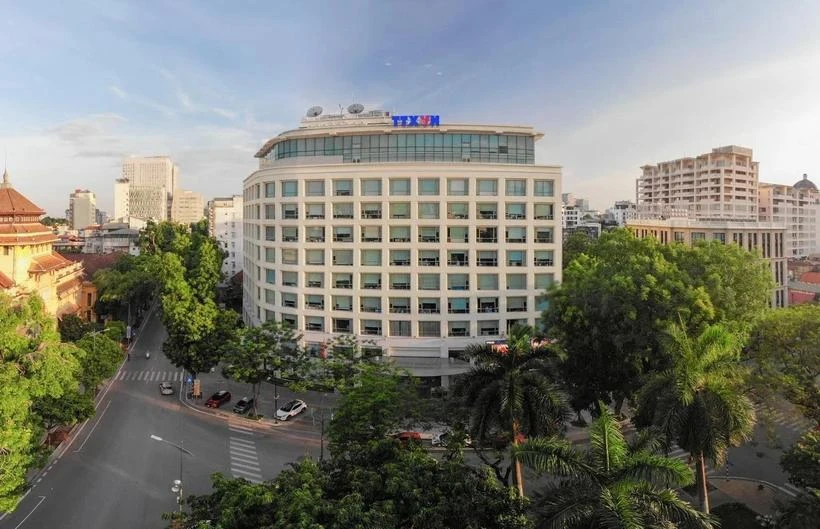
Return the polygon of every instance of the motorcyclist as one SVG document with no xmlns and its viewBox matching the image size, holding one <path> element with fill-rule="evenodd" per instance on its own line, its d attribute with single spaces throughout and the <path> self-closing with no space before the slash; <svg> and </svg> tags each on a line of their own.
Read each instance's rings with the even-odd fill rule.
<svg viewBox="0 0 820 529">
<path fill-rule="evenodd" d="M 150 357 L 150 351 L 146 351 L 146 359 L 149 359 Z"/>
</svg>

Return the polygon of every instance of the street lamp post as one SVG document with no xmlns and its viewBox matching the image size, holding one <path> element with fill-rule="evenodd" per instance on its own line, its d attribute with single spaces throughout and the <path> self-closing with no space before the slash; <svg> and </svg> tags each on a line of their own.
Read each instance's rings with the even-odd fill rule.
<svg viewBox="0 0 820 529">
<path fill-rule="evenodd" d="M 179 451 L 179 478 L 174 480 L 172 483 L 171 490 L 176 496 L 178 507 L 178 512 L 181 513 L 183 500 L 182 498 L 183 490 L 182 476 L 183 472 L 183 459 L 182 457 L 183 453 L 187 454 L 193 457 L 193 454 L 188 450 L 184 448 L 182 439 L 178 445 L 154 434 L 150 434 L 150 439 L 168 444 L 178 449 Z"/>
</svg>

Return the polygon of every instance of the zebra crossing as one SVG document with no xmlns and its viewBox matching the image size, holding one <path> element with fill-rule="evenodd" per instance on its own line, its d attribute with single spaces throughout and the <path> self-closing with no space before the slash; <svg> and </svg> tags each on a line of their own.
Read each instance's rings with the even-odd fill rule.
<svg viewBox="0 0 820 529">
<path fill-rule="evenodd" d="M 229 422 L 229 429 L 230 433 L 229 440 L 230 466 L 231 472 L 234 478 L 243 478 L 253 483 L 261 483 L 264 479 L 261 473 L 262 471 L 259 465 L 255 442 L 253 439 L 254 434 L 252 429 L 234 422 Z"/>
<path fill-rule="evenodd" d="M 688 463 L 690 462 L 690 454 L 686 451 L 682 449 L 675 444 L 670 447 L 670 451 L 665 455 L 668 457 L 681 460 Z M 630 420 L 627 424 L 622 424 L 622 431 L 625 437 L 630 438 L 636 434 L 637 430 Z"/>
<path fill-rule="evenodd" d="M 804 432 L 812 428 L 813 422 L 800 415 L 796 412 L 790 413 L 782 409 L 779 409 L 769 404 L 757 404 L 755 407 L 760 419 L 772 421 L 784 427 L 800 433 Z"/>
<path fill-rule="evenodd" d="M 177 381 L 181 381 L 183 378 L 181 371 L 138 370 L 128 371 L 130 370 L 122 370 L 117 380 L 123 381 L 148 382 L 158 382 L 167 381 L 172 382 Z"/>
</svg>

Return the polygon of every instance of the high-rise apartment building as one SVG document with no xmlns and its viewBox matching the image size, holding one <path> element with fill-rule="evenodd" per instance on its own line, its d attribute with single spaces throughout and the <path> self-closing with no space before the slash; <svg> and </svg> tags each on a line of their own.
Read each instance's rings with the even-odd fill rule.
<svg viewBox="0 0 820 529">
<path fill-rule="evenodd" d="M 82 190 L 78 189 L 70 194 L 69 207 L 69 216 L 68 220 L 71 229 L 78 230 L 97 223 L 96 214 L 96 198 L 94 193 L 88 190 Z"/>
<path fill-rule="evenodd" d="M 172 201 L 172 205 L 171 220 L 178 223 L 187 224 L 197 223 L 205 217 L 205 212 L 203 198 L 202 194 L 191 191 L 177 189 L 174 193 Z"/>
<path fill-rule="evenodd" d="M 811 256 L 820 253 L 820 193 L 814 183 L 804 174 L 802 179 L 792 186 L 779 184 L 761 183 L 759 190 L 759 216 L 761 221 L 772 223 L 785 226 L 787 233 L 786 250 L 787 256 L 797 258 Z"/>
<path fill-rule="evenodd" d="M 711 153 L 643 166 L 643 174 L 637 181 L 636 188 L 638 215 L 646 217 L 682 217 L 700 219 L 722 219 L 757 220 L 758 162 L 754 161 L 752 149 L 732 145 L 712 149 Z"/>
<path fill-rule="evenodd" d="M 772 306 L 781 307 L 788 305 L 786 262 L 786 227 L 772 222 L 761 222 L 758 217 L 758 162 L 753 161 L 752 149 L 735 146 L 713 148 L 711 153 L 642 167 L 643 175 L 637 179 L 637 215 L 626 223 L 636 235 L 643 237 L 651 236 L 665 244 L 676 243 L 693 244 L 701 240 L 714 240 L 735 244 L 758 253 L 769 262 L 775 282 L 771 300 Z"/>
<path fill-rule="evenodd" d="M 617 225 L 621 227 L 625 226 L 628 220 L 635 218 L 637 209 L 635 203 L 630 201 L 616 201 L 613 207 L 607 209 L 605 215 L 609 219 Z"/>
<path fill-rule="evenodd" d="M 222 265 L 222 272 L 225 280 L 228 280 L 242 270 L 243 260 L 243 242 L 242 238 L 243 224 L 243 198 L 240 194 L 231 197 L 217 198 L 209 201 L 207 205 L 209 234 L 216 239 L 226 253 L 226 257 Z"/>
<path fill-rule="evenodd" d="M 130 216 L 129 201 L 130 203 L 130 184 L 128 178 L 120 178 L 115 181 L 114 188 L 114 219 L 122 219 Z"/>
<path fill-rule="evenodd" d="M 168 193 L 164 187 L 157 187 L 129 185 L 129 216 L 145 220 L 153 220 L 159 222 L 168 220 L 169 207 L 168 206 Z"/>
<path fill-rule="evenodd" d="M 546 302 L 542 293 L 561 276 L 561 226 L 556 214 L 556 197 L 561 197 L 561 167 L 535 164 L 534 143 L 543 136 L 528 126 L 439 124 L 438 116 L 393 116 L 384 111 L 371 112 L 305 118 L 300 127 L 271 139 L 258 151 L 259 169 L 244 180 L 244 320 L 251 325 L 274 319 L 290 323 L 302 333 L 307 346 L 317 350 L 336 334 L 354 334 L 373 341 L 384 356 L 436 359 L 440 367 L 470 344 L 503 339 L 515 323 L 535 325 Z"/>
</svg>

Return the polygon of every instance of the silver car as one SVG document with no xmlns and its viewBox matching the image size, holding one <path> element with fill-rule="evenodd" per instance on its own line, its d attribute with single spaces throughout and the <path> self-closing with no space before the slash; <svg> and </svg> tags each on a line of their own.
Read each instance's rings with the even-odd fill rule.
<svg viewBox="0 0 820 529">
<path fill-rule="evenodd" d="M 161 382 L 159 385 L 161 395 L 173 395 L 174 393 L 173 387 L 171 383 L 169 382 Z"/>
</svg>

